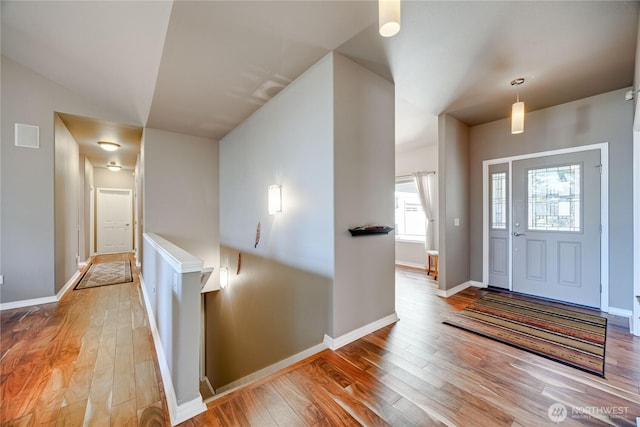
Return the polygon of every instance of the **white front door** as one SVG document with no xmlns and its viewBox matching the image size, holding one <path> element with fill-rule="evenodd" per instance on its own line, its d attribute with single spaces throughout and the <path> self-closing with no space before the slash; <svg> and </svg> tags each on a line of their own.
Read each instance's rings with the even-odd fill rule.
<svg viewBox="0 0 640 427">
<path fill-rule="evenodd" d="M 126 189 L 114 189 L 98 188 L 97 193 L 97 253 L 108 253 L 127 252 L 132 250 L 132 190 Z"/>
<path fill-rule="evenodd" d="M 513 182 L 512 247 L 513 291 L 593 307 L 601 307 L 601 266 L 600 169 L 600 150 L 585 151 L 514 161 L 512 165 Z"/>
</svg>

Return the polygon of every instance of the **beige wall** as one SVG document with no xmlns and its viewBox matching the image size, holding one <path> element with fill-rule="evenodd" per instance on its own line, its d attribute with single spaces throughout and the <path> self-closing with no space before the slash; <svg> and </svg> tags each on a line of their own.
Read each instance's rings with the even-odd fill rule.
<svg viewBox="0 0 640 427">
<path fill-rule="evenodd" d="M 220 188 L 221 266 L 230 268 L 230 287 L 206 296 L 207 326 L 207 375 L 217 388 L 319 345 L 325 334 L 336 338 L 395 313 L 394 276 L 394 235 L 351 237 L 347 228 L 370 224 L 393 225 L 394 163 L 394 85 L 340 55 L 330 53 L 220 141 Z M 283 212 L 274 216 L 267 213 L 267 186 L 280 183 L 283 193 Z M 262 227 L 260 243 L 256 246 L 254 238 L 258 221 Z M 240 273 L 236 274 L 238 253 L 243 255 Z"/>
<path fill-rule="evenodd" d="M 96 188 L 114 188 L 135 190 L 135 182 L 134 171 L 130 170 L 122 170 L 115 172 L 113 172 L 104 167 L 94 167 L 94 184 Z"/>
<path fill-rule="evenodd" d="M 219 264 L 219 224 L 218 177 L 218 141 L 205 138 L 191 136 L 155 129 L 146 128 L 144 133 L 143 156 L 144 160 L 143 169 L 143 214 L 144 232 L 153 232 L 175 244 L 203 261 L 205 267 L 214 267 L 218 272 Z M 217 281 L 219 276 L 215 273 L 209 280 Z M 136 186 L 132 178 L 131 189 Z"/>
<path fill-rule="evenodd" d="M 0 298 L 2 303 L 19 301 L 52 296 L 64 285 L 63 274 L 56 278 L 56 253 L 59 249 L 54 242 L 55 191 L 54 154 L 54 113 L 58 111 L 122 123 L 128 123 L 120 112 L 99 106 L 11 60 L 2 56 L 0 62 L 1 125 L 0 192 L 2 196 L 0 202 L 1 219 L 0 270 L 5 277 Z M 14 147 L 14 123 L 40 126 L 40 149 Z M 77 160 L 73 172 L 79 176 Z"/>
<path fill-rule="evenodd" d="M 470 223 L 469 200 L 469 128 L 463 123 L 448 115 L 444 114 L 439 117 L 439 142 L 438 146 L 439 160 L 439 220 L 439 267 L 438 278 L 440 290 L 448 290 L 470 280 L 469 265 L 469 237 Z"/>
<path fill-rule="evenodd" d="M 55 255 L 55 292 L 60 291 L 67 282 L 78 270 L 77 260 L 80 254 L 80 231 L 79 227 L 80 221 L 79 215 L 81 207 L 80 202 L 80 164 L 79 146 L 58 115 L 54 113 L 54 132 L 55 156 L 54 181 Z"/>
<path fill-rule="evenodd" d="M 394 200 L 395 184 L 395 105 L 393 84 L 372 73 L 368 70 L 343 56 L 334 53 L 333 87 L 334 101 L 334 204 L 335 274 L 332 304 L 332 328 L 329 332 L 329 337 L 336 338 L 395 313 L 395 245 L 394 234 L 352 237 L 347 229 L 367 225 L 383 225 L 392 226 L 395 222 Z"/>
</svg>

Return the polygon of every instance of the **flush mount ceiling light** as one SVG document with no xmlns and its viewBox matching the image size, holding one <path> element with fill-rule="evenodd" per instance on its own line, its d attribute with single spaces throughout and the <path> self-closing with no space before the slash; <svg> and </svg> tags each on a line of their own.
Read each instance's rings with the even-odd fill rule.
<svg viewBox="0 0 640 427">
<path fill-rule="evenodd" d="M 379 32 L 382 37 L 391 37 L 397 34 L 400 29 L 400 0 L 379 0 Z"/>
<path fill-rule="evenodd" d="M 524 129 L 524 119 L 525 111 L 524 102 L 519 101 L 519 90 L 518 88 L 516 103 L 512 104 L 511 129 L 511 134 L 519 134 L 523 133 Z M 516 89 L 525 82 L 525 78 L 518 78 L 511 81 L 511 86 L 516 86 Z"/>
<path fill-rule="evenodd" d="M 120 170 L 121 168 L 122 167 L 116 164 L 116 163 L 112 161 L 105 167 L 111 171 L 116 172 Z"/>
<path fill-rule="evenodd" d="M 99 141 L 98 144 L 101 148 L 107 151 L 115 151 L 119 149 L 120 145 L 116 143 L 112 142 L 103 141 Z"/>
</svg>

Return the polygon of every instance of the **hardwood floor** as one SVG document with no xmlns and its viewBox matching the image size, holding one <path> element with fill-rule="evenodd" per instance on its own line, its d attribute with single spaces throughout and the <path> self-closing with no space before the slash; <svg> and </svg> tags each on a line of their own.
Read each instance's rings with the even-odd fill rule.
<svg viewBox="0 0 640 427">
<path fill-rule="evenodd" d="M 479 289 L 469 289 L 448 299 L 434 296 L 435 283 L 425 279 L 424 273 L 406 270 L 397 270 L 397 309 L 400 321 L 333 352 L 328 350 L 253 384 L 208 403 L 208 411 L 186 422 L 183 426 L 389 426 L 531 426 L 554 425 L 548 413 L 551 404 L 560 403 L 567 409 L 566 418 L 560 425 L 608 425 L 635 426 L 640 412 L 640 339 L 629 335 L 626 320 L 610 316 L 606 356 L 606 380 L 443 324 L 440 322 L 487 292 Z"/>
<path fill-rule="evenodd" d="M 1 315 L 0 354 L 0 423 L 4 426 L 68 426 L 91 425 L 133 426 L 138 425 L 169 425 L 168 418 L 156 356 L 140 292 L 138 275 L 134 271 L 134 282 L 88 289 L 68 291 L 59 303 L 3 311 Z M 130 259 L 135 269 L 135 262 L 130 254 L 96 256 L 95 262 Z"/>
<path fill-rule="evenodd" d="M 540 426 L 553 424 L 548 414 L 551 404 L 562 403 L 569 411 L 561 426 L 596 425 L 636 426 L 635 417 L 640 416 L 640 339 L 629 335 L 626 319 L 609 316 L 606 358 L 606 379 L 598 377 L 442 324 L 443 320 L 487 292 L 479 289 L 468 289 L 446 300 L 433 295 L 436 285 L 421 272 L 400 269 L 396 273 L 398 322 L 333 352 L 327 350 L 250 385 L 209 402 L 206 412 L 182 424 L 186 426 L 350 426 L 354 425 L 429 426 Z M 136 276 L 135 283 L 68 292 L 60 303 L 1 312 L 0 371 L 0 423 L 4 426 L 59 425 L 170 425 L 154 350 Z"/>
</svg>

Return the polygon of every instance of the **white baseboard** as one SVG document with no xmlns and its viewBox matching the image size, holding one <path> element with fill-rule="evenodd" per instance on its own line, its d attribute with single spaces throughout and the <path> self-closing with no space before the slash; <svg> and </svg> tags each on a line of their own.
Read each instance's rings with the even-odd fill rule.
<svg viewBox="0 0 640 427">
<path fill-rule="evenodd" d="M 205 405 L 210 401 L 214 399 L 216 392 L 209 380 L 208 377 L 205 376 L 200 380 L 206 382 L 207 385 L 209 389 L 213 396 L 208 399 L 204 400 Z"/>
<path fill-rule="evenodd" d="M 460 292 L 472 286 L 472 282 L 468 281 L 454 287 L 450 289 L 446 290 L 437 289 L 435 292 L 436 295 L 442 297 L 447 298 Z"/>
<path fill-rule="evenodd" d="M 76 280 L 80 277 L 81 273 L 80 271 L 76 271 L 63 287 L 56 295 L 52 296 L 38 298 L 4 303 L 0 303 L 0 311 L 17 308 L 39 305 L 44 304 L 55 303 L 59 301 L 62 297 L 71 287 Z"/>
<path fill-rule="evenodd" d="M 170 417 L 171 425 L 174 426 L 183 422 L 207 410 L 206 406 L 203 402 L 201 396 L 188 402 L 178 405 L 170 371 L 161 341 L 151 306 L 149 298 L 146 292 L 146 287 L 142 275 L 139 275 L 140 279 L 140 286 L 145 304 L 148 319 L 155 347 L 159 365 Z"/>
<path fill-rule="evenodd" d="M 473 281 L 469 281 L 468 284 L 469 282 L 471 286 L 479 288 L 487 288 L 488 286 L 482 283 L 483 282 Z"/>
<path fill-rule="evenodd" d="M 321 343 L 273 364 L 224 386 L 217 389 L 215 396 L 210 400 L 215 400 L 240 388 L 265 377 L 280 370 L 320 352 L 327 349 L 325 344 Z"/>
<path fill-rule="evenodd" d="M 80 278 L 82 274 L 80 270 L 79 270 L 74 273 L 74 274 L 67 282 L 63 288 L 57 293 L 56 297 L 58 301 L 63 297 L 66 292 L 70 290 L 74 283 Z"/>
<path fill-rule="evenodd" d="M 426 271 L 426 266 L 423 264 L 413 263 L 405 261 L 395 260 L 395 265 L 403 267 L 407 267 L 412 268 L 424 270 Z"/>
<path fill-rule="evenodd" d="M 435 291 L 435 295 L 442 297 L 447 298 L 460 292 L 470 287 L 486 288 L 487 286 L 480 282 L 474 281 L 467 281 L 452 288 L 447 290 L 441 290 L 439 289 Z"/>
<path fill-rule="evenodd" d="M 633 326 L 633 311 L 631 310 L 624 309 L 613 307 L 610 306 L 606 312 L 612 315 L 614 315 L 627 318 L 629 322 L 629 329 L 630 333 L 634 333 Z"/>
<path fill-rule="evenodd" d="M 324 340 L 325 345 L 332 350 L 335 350 L 360 338 L 399 320 L 396 312 L 392 313 L 392 314 L 354 330 L 336 338 L 325 335 Z"/>
<path fill-rule="evenodd" d="M 0 311 L 17 308 L 53 303 L 57 302 L 58 300 L 56 296 L 48 296 L 50 297 L 45 297 L 26 300 L 14 301 L 15 302 L 0 303 Z"/>
<path fill-rule="evenodd" d="M 630 318 L 633 316 L 632 310 L 622 309 L 610 306 L 607 312 L 610 314 L 623 317 Z"/>
</svg>

